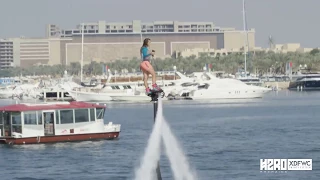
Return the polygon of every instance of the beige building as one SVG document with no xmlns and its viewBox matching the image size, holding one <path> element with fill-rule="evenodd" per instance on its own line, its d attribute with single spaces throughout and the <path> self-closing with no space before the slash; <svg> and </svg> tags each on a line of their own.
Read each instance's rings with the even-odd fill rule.
<svg viewBox="0 0 320 180">
<path fill-rule="evenodd" d="M 74 29 L 68 29 L 62 30 L 56 25 L 48 25 L 46 34 L 50 37 L 54 37 L 71 38 L 61 43 L 61 56 L 62 64 L 69 64 L 72 62 L 79 62 L 81 58 L 81 54 L 82 26 L 84 30 L 84 62 L 88 63 L 92 61 L 107 62 L 118 59 L 128 59 L 140 56 L 139 51 L 142 44 L 141 41 L 147 37 L 152 39 L 152 47 L 156 52 L 156 56 L 160 58 L 170 57 L 180 51 L 186 49 L 203 48 L 224 49 L 243 48 L 245 40 L 245 35 L 243 31 L 239 31 L 232 28 L 221 28 L 216 26 L 211 22 L 189 22 L 167 21 L 157 21 L 150 23 L 143 23 L 140 21 L 133 21 L 129 23 L 108 23 L 104 21 L 100 21 L 95 23 L 86 23 L 80 24 Z M 255 46 L 255 30 L 251 28 L 248 32 L 249 46 Z"/>
<path fill-rule="evenodd" d="M 10 51 L 12 56 L 4 56 L 4 60 L 0 55 L 0 61 L 3 65 L 1 68 L 11 67 L 13 65 L 25 67 L 38 64 L 64 64 L 68 65 L 73 62 L 80 62 L 81 58 L 82 32 L 82 27 L 84 36 L 83 42 L 84 50 L 84 63 L 88 63 L 92 61 L 105 62 L 120 59 L 130 59 L 134 57 L 140 57 L 139 51 L 144 38 L 151 38 L 152 42 L 151 48 L 156 51 L 156 57 L 162 58 L 174 56 L 178 52 L 184 51 L 186 49 L 193 49 L 197 48 L 204 49 L 242 49 L 245 43 L 245 35 L 244 31 L 231 28 L 223 28 L 216 26 L 211 22 L 189 22 L 167 21 L 158 21 L 147 23 L 136 20 L 128 23 L 98 21 L 96 22 L 79 24 L 73 29 L 62 29 L 56 25 L 49 24 L 46 29 L 47 38 L 39 38 L 35 39 L 29 38 L 16 38 L 4 40 L 0 40 L 0 42 L 5 41 L 6 49 L 2 48 L 0 43 L 0 54 L 3 50 Z M 255 47 L 255 30 L 251 28 L 248 32 L 249 47 Z M 9 65 L 7 62 L 14 63 Z"/>
<path fill-rule="evenodd" d="M 224 48 L 225 49 L 201 48 L 185 49 L 183 50 L 178 52 L 176 57 L 180 56 L 184 57 L 188 57 L 193 56 L 200 57 L 202 53 L 213 57 L 220 56 L 224 56 L 229 55 L 233 53 L 238 53 L 243 54 L 244 52 L 243 46 L 242 48 L 228 48 L 230 49 Z M 271 51 L 277 53 L 299 52 L 309 52 L 314 48 L 302 48 L 300 44 L 298 43 L 289 43 L 287 44 L 276 44 L 271 48 L 251 47 L 249 48 L 250 52 L 255 52 L 262 51 L 267 52 Z"/>
<path fill-rule="evenodd" d="M 39 64 L 45 64 L 52 65 L 61 63 L 60 54 L 60 50 L 61 38 L 24 38 L 20 38 L 0 39 L 0 54 L 1 56 L 0 61 L 1 65 L 1 69 L 5 69 L 13 66 L 17 66 L 26 67 Z"/>
</svg>

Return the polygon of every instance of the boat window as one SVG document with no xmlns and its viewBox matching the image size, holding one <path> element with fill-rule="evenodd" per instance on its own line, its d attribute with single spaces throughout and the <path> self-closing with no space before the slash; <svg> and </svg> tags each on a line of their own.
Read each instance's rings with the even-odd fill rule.
<svg viewBox="0 0 320 180">
<path fill-rule="evenodd" d="M 95 121 L 95 113 L 94 109 L 90 109 L 90 121 Z"/>
<path fill-rule="evenodd" d="M 55 114 L 56 116 L 56 124 L 60 124 L 60 115 L 59 110 L 56 110 Z"/>
<path fill-rule="evenodd" d="M 17 113 L 12 113 L 12 124 L 21 125 L 21 113 L 19 112 Z"/>
<path fill-rule="evenodd" d="M 120 89 L 119 86 L 115 86 L 116 89 Z"/>
<path fill-rule="evenodd" d="M 4 136 L 4 113 L 1 112 L 0 115 L 0 137 L 3 136 Z"/>
<path fill-rule="evenodd" d="M 97 108 L 96 111 L 96 119 L 103 119 L 104 117 L 104 108 Z"/>
<path fill-rule="evenodd" d="M 37 125 L 37 115 L 36 111 L 32 112 L 24 112 L 24 124 L 29 125 Z"/>
<path fill-rule="evenodd" d="M 127 86 L 123 86 L 124 89 L 127 89 Z"/>
<path fill-rule="evenodd" d="M 11 114 L 12 122 L 12 132 L 22 133 L 21 120 L 21 113 L 19 112 L 15 112 Z"/>
<path fill-rule="evenodd" d="M 42 112 L 41 111 L 37 111 L 38 121 L 38 125 L 41 125 L 42 123 Z"/>
<path fill-rule="evenodd" d="M 113 89 L 115 89 L 115 87 L 113 86 L 110 87 Z"/>
<path fill-rule="evenodd" d="M 132 89 L 131 86 L 128 85 L 127 87 L 128 89 Z"/>
<path fill-rule="evenodd" d="M 73 110 L 60 110 L 60 123 L 63 124 L 69 124 L 74 122 L 73 119 Z"/>
<path fill-rule="evenodd" d="M 85 122 L 89 122 L 88 109 L 76 109 L 74 110 L 75 112 L 75 122 L 78 123 Z"/>
</svg>

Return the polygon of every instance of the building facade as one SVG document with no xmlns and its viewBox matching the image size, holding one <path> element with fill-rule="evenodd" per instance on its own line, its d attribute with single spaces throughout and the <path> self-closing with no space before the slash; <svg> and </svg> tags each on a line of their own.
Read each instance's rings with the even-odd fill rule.
<svg viewBox="0 0 320 180">
<path fill-rule="evenodd" d="M 61 64 L 60 53 L 60 47 L 61 39 L 59 38 L 56 39 L 52 38 L 11 38 L 9 39 L 0 39 L 0 69 L 6 69 L 15 66 L 26 67 L 43 64 L 47 65 Z"/>
<path fill-rule="evenodd" d="M 217 49 L 238 49 L 243 48 L 245 40 L 245 35 L 243 31 L 236 30 L 233 28 L 221 28 L 216 26 L 211 22 L 189 22 L 167 21 L 157 21 L 150 23 L 144 23 L 140 21 L 133 21 L 129 23 L 108 23 L 103 21 L 92 23 L 85 23 L 77 25 L 75 29 L 62 29 L 56 25 L 47 25 L 47 33 L 48 37 L 56 37 L 67 38 L 70 39 L 61 43 L 61 64 L 69 64 L 72 62 L 79 62 L 81 58 L 82 28 L 84 36 L 83 42 L 84 50 L 84 63 L 88 63 L 92 61 L 106 62 L 118 59 L 128 59 L 140 56 L 139 51 L 144 38 L 151 38 L 152 42 L 151 48 L 156 51 L 156 56 L 160 58 L 171 57 L 178 51 L 182 51 L 185 49 L 202 48 Z M 248 32 L 249 45 L 255 47 L 255 30 L 251 28 Z"/>
<path fill-rule="evenodd" d="M 142 44 L 143 39 L 149 37 L 152 41 L 151 48 L 156 51 L 156 57 L 162 58 L 174 56 L 176 52 L 180 52 L 186 49 L 202 48 L 205 49 L 242 49 L 245 43 L 245 32 L 231 28 L 223 28 L 216 26 L 211 22 L 189 22 L 167 21 L 158 21 L 147 23 L 136 20 L 128 23 L 122 23 L 118 22 L 110 23 L 103 21 L 79 24 L 73 29 L 63 29 L 56 25 L 51 24 L 47 25 L 46 32 L 46 38 L 16 38 L 4 40 L 0 40 L 0 62 L 1 68 L 11 67 L 13 64 L 17 66 L 25 67 L 37 64 L 64 64 L 68 65 L 73 62 L 80 62 L 81 58 L 82 30 L 83 28 L 83 45 L 84 63 L 90 63 L 91 61 L 104 62 L 121 59 L 129 59 L 140 56 L 139 50 Z M 248 34 L 249 46 L 255 47 L 255 29 L 249 29 Z"/>
</svg>

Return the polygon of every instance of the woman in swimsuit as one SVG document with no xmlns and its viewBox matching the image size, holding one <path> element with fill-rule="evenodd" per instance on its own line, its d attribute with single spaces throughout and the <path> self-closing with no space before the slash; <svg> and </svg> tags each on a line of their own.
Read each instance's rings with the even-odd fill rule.
<svg viewBox="0 0 320 180">
<path fill-rule="evenodd" d="M 142 61 L 140 65 L 140 68 L 143 72 L 144 80 L 144 84 L 146 89 L 146 93 L 149 94 L 151 93 L 151 90 L 148 85 L 148 77 L 150 73 L 152 76 L 152 90 L 157 91 L 161 90 L 156 83 L 156 75 L 154 70 L 150 62 L 151 56 L 154 56 L 155 52 L 154 50 L 150 51 L 149 48 L 151 40 L 149 38 L 145 38 L 147 39 L 144 39 L 143 44 L 140 50 L 141 58 L 142 56 Z"/>
</svg>

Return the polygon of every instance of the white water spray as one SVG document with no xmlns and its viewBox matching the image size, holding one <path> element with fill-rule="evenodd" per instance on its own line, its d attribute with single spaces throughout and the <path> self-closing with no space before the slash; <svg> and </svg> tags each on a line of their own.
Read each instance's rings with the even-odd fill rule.
<svg viewBox="0 0 320 180">
<path fill-rule="evenodd" d="M 158 100 L 158 111 L 156 117 L 156 121 L 153 130 L 149 139 L 148 144 L 139 169 L 136 172 L 135 180 L 153 180 L 155 177 L 157 164 L 160 159 L 161 151 L 160 153 L 161 137 L 162 137 L 166 151 L 166 155 L 168 156 L 175 180 L 196 180 L 196 176 L 191 172 L 188 161 L 183 152 L 177 140 L 170 129 L 170 128 L 164 117 L 163 118 L 162 101 L 160 97 Z"/>
<path fill-rule="evenodd" d="M 164 118 L 163 117 L 162 128 L 162 134 L 164 145 L 165 145 L 166 153 L 169 159 L 175 180 L 196 180 L 195 176 L 190 169 L 188 161 L 182 149 L 179 144 L 179 143 L 173 134 L 168 124 Z"/>
<path fill-rule="evenodd" d="M 135 180 L 153 180 L 155 176 L 155 170 L 157 166 L 157 164 L 160 159 L 161 154 L 160 150 L 161 140 L 161 136 L 162 110 L 162 103 L 159 97 L 158 107 L 159 106 L 160 107 L 157 112 L 156 117 L 155 126 L 154 124 L 153 130 L 149 138 L 147 147 L 146 148 L 145 153 L 143 157 L 142 162 L 139 169 L 137 171 Z"/>
</svg>

